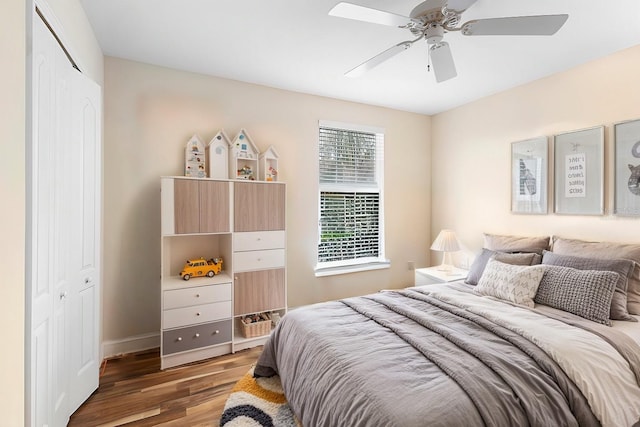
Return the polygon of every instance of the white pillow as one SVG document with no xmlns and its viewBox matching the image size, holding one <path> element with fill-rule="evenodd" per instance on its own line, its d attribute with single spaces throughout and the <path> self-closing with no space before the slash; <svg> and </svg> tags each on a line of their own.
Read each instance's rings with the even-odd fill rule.
<svg viewBox="0 0 640 427">
<path fill-rule="evenodd" d="M 545 270 L 544 265 L 524 266 L 507 264 L 497 261 L 494 259 L 490 259 L 477 285 L 474 289 L 474 293 L 480 295 L 491 296 L 529 307 L 534 307 L 534 298 Z"/>
</svg>

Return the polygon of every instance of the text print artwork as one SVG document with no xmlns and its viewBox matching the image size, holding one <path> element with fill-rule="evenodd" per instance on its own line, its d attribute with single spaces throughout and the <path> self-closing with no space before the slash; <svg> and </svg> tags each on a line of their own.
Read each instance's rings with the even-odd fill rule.
<svg viewBox="0 0 640 427">
<path fill-rule="evenodd" d="M 565 171 L 566 175 L 565 180 L 565 198 L 582 198 L 586 197 L 586 157 L 585 153 L 573 153 L 565 156 Z"/>
</svg>

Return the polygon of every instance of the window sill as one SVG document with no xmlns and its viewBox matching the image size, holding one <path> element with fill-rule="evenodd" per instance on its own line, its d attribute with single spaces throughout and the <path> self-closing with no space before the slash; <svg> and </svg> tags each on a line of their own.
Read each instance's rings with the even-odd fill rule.
<svg viewBox="0 0 640 427">
<path fill-rule="evenodd" d="M 334 267 L 315 267 L 315 277 L 333 276 L 334 275 L 346 274 L 372 270 L 385 269 L 390 268 L 391 261 L 387 260 L 385 261 L 374 262 L 363 264 L 358 264 L 346 266 Z"/>
</svg>

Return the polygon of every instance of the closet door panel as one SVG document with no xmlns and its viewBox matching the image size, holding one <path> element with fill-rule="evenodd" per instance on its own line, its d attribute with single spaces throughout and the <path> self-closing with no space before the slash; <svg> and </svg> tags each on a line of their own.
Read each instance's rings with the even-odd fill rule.
<svg viewBox="0 0 640 427">
<path fill-rule="evenodd" d="M 73 69 L 71 126 L 72 132 L 70 143 L 73 151 L 73 196 L 72 210 L 73 226 L 72 240 L 69 245 L 72 254 L 71 273 L 71 287 L 68 299 L 70 320 L 69 333 L 70 358 L 67 363 L 70 369 L 69 388 L 69 404 L 71 413 L 77 409 L 98 386 L 100 361 L 99 346 L 100 294 L 100 237 L 101 168 L 100 147 L 101 125 L 101 87 L 77 71 Z"/>
<path fill-rule="evenodd" d="M 69 190 L 73 184 L 73 148 L 69 143 L 72 137 L 72 84 L 74 70 L 69 66 L 67 58 L 60 52 L 56 57 L 55 86 L 55 121 L 54 156 L 50 172 L 55 176 L 53 188 L 53 240 L 55 248 L 52 254 L 53 260 L 52 278 L 54 282 L 53 297 L 53 338 L 52 365 L 53 425 L 65 425 L 69 418 L 69 362 L 72 352 L 70 337 L 71 318 L 68 296 L 72 286 L 71 261 L 71 248 L 74 243 L 75 230 L 72 216 L 73 212 L 74 194 Z"/>
</svg>

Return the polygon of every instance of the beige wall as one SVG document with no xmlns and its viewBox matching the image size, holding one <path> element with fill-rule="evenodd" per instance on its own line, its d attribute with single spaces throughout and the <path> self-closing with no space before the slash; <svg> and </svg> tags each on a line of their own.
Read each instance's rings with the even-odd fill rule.
<svg viewBox="0 0 640 427">
<path fill-rule="evenodd" d="M 0 167 L 0 193 L 3 203 L 0 225 L 0 257 L 2 268 L 2 298 L 0 298 L 0 324 L 5 325 L 3 337 L 10 345 L 5 345 L 5 351 L 0 352 L 0 411 L 2 423 L 9 426 L 23 426 L 24 324 L 24 304 L 25 196 L 25 52 L 25 5 L 23 0 L 4 0 L 0 17 L 0 55 L 3 64 L 0 68 Z"/>
<path fill-rule="evenodd" d="M 280 156 L 280 178 L 288 184 L 287 224 L 288 228 L 288 294 L 290 307 L 407 285 L 413 282 L 413 272 L 408 270 L 407 261 L 415 261 L 419 266 L 427 263 L 430 215 L 430 117 L 280 90 L 240 82 L 177 71 L 114 58 L 105 58 L 105 105 L 104 286 L 104 340 L 114 340 L 159 331 L 160 213 L 159 177 L 163 175 L 182 175 L 184 166 L 184 146 L 192 134 L 197 133 L 207 142 L 223 127 L 231 138 L 244 127 L 262 152 L 273 143 Z M 385 154 L 385 177 L 387 257 L 392 260 L 392 269 L 321 278 L 315 278 L 313 270 L 316 260 L 317 222 L 317 126 L 320 119 L 384 127 L 386 131 Z"/>
<path fill-rule="evenodd" d="M 574 238 L 640 242 L 640 219 L 612 216 L 613 185 L 612 156 L 613 143 L 611 123 L 640 118 L 640 45 L 570 70 L 463 106 L 432 117 L 432 197 L 433 203 L 431 233 L 437 233 L 441 228 L 448 227 L 455 229 L 463 243 L 474 253 L 482 246 L 482 233 L 533 235 L 560 235 Z M 515 215 L 510 213 L 510 142 L 606 124 L 605 189 L 606 211 L 605 216 L 543 215 Z"/>
</svg>

